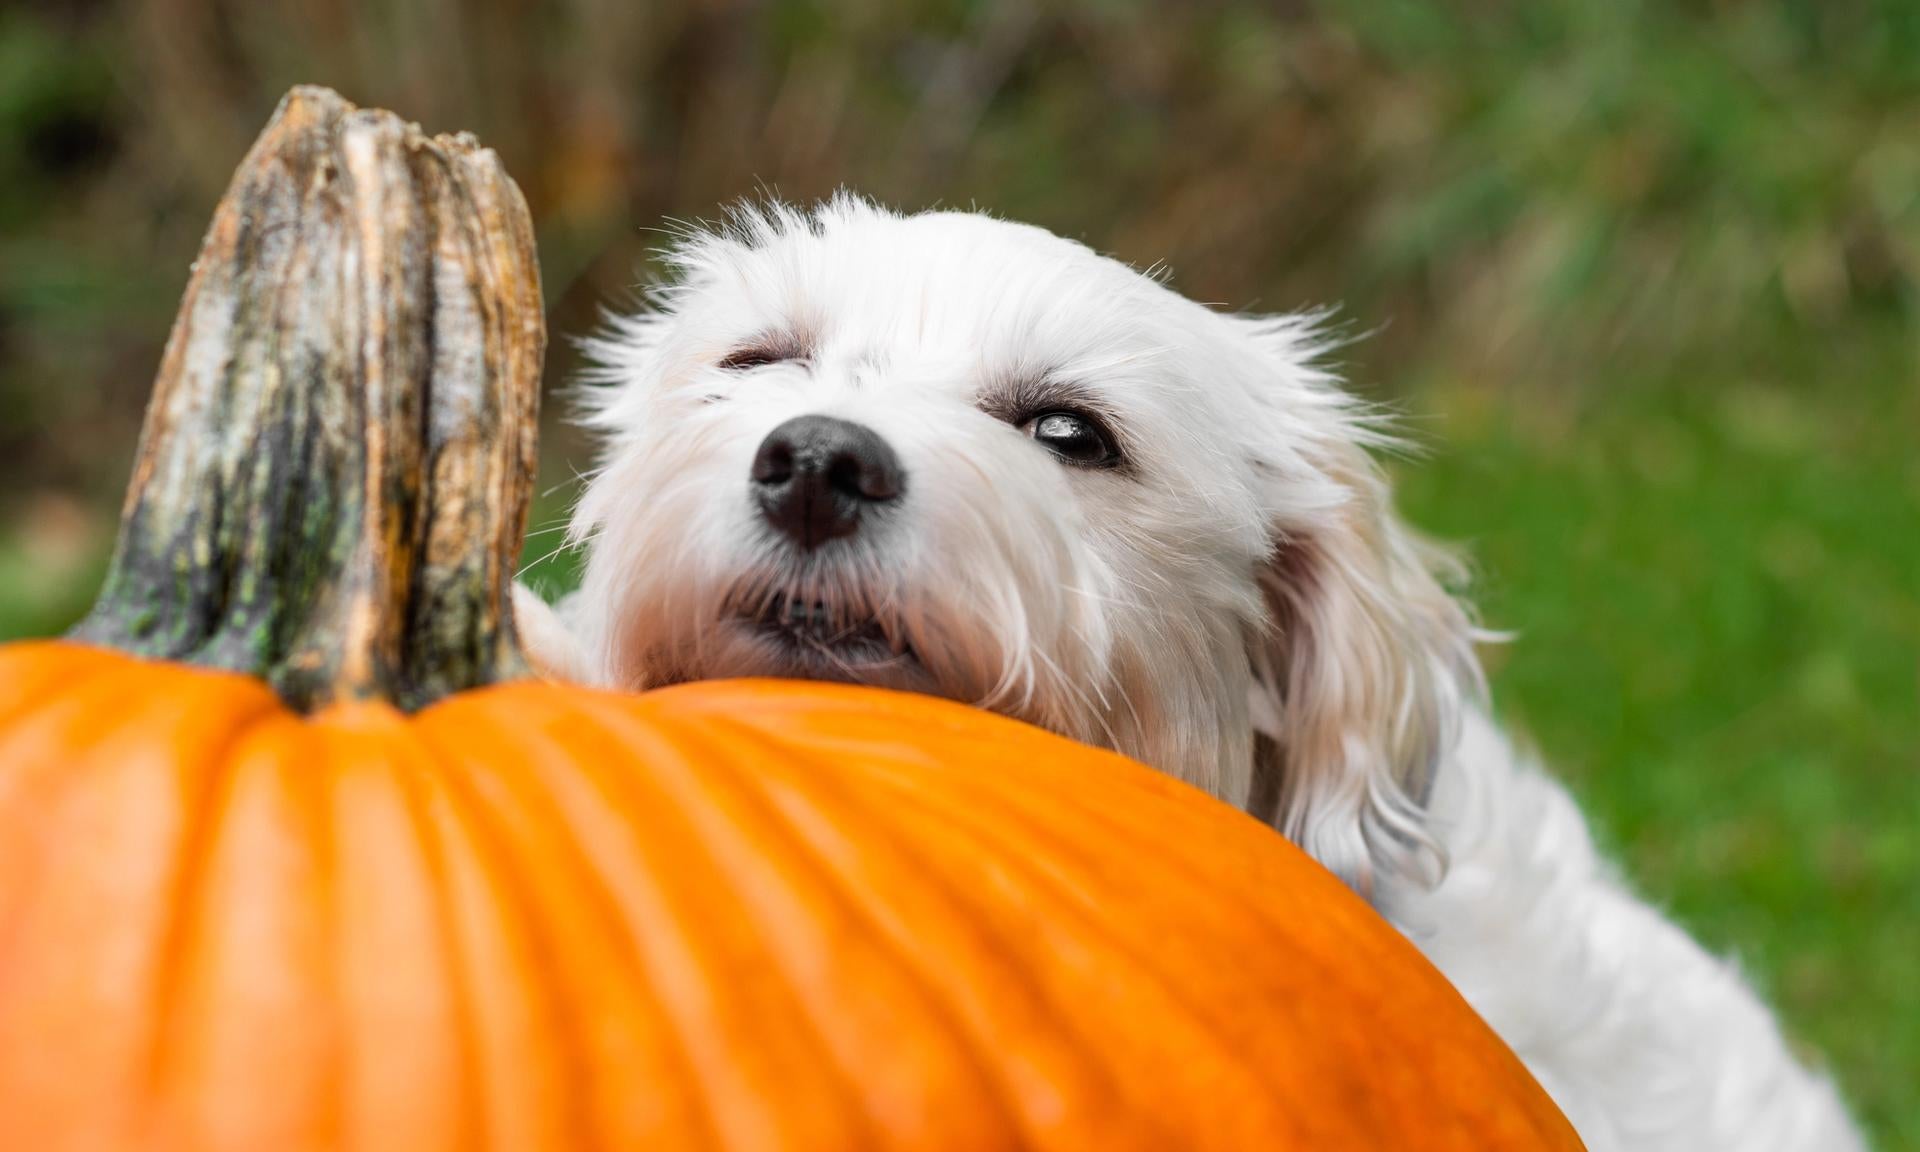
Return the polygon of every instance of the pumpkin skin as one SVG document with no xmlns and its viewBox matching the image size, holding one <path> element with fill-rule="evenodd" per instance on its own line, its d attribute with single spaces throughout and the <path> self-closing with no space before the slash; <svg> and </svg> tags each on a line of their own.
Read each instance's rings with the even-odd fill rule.
<svg viewBox="0 0 1920 1152">
<path fill-rule="evenodd" d="M 906 1149 L 1558 1149 L 1579 1141 L 1514 1056 L 1399 934 L 1294 846 L 1238 812 L 1128 760 L 948 702 L 838 685 L 716 681 L 633 697 L 533 682 L 462 692 L 408 717 L 385 703 L 347 703 L 296 716 L 259 680 L 56 642 L 0 648 L 0 1148 L 62 1149 L 871 1148 Z"/>
</svg>

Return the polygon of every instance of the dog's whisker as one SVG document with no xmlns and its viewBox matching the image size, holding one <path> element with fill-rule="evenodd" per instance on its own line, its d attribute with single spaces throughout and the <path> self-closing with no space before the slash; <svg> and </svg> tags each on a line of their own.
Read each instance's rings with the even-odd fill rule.
<svg viewBox="0 0 1920 1152">
<path fill-rule="evenodd" d="M 1052 674 L 1052 683 L 1069 697 L 1075 705 L 1075 715 L 1092 722 L 1108 747 L 1118 746 L 1119 742 L 1108 718 L 1109 714 L 1103 691 L 1096 686 L 1093 690 L 1102 695 L 1100 707 L 1092 707 L 1087 696 L 1087 690 L 1066 676 L 1056 661 L 1043 650 L 1036 648 L 1033 653 L 1036 659 L 1045 665 Z"/>
<path fill-rule="evenodd" d="M 568 541 L 522 566 L 515 574 L 516 579 L 524 577 L 528 572 L 553 559 L 569 551 L 574 550 L 580 546 L 572 541 Z"/>
</svg>

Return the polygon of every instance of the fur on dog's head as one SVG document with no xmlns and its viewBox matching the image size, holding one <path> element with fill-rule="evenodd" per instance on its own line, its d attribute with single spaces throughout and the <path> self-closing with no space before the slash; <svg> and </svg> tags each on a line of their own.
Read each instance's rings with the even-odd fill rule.
<svg viewBox="0 0 1920 1152">
<path fill-rule="evenodd" d="M 743 211 L 727 229 L 690 234 L 671 256 L 677 274 L 642 315 L 620 318 L 594 342 L 589 422 L 607 436 L 606 453 L 578 508 L 573 532 L 591 548 L 575 616 L 593 678 L 632 687 L 742 674 L 835 678 L 948 695 L 1127 753 L 1265 817 L 1364 892 L 1379 873 L 1433 879 L 1439 860 L 1420 819 L 1420 801 L 1452 739 L 1455 708 L 1478 684 L 1468 619 L 1431 574 L 1437 558 L 1397 521 L 1369 451 L 1386 437 L 1318 366 L 1311 319 L 1226 316 L 1184 299 L 1151 278 L 1040 229 L 958 212 L 901 216 L 844 196 L 807 214 L 779 206 Z M 770 503 L 767 483 L 788 484 L 792 428 L 812 436 L 829 427 L 838 520 L 819 532 L 821 506 Z M 875 454 L 884 455 L 884 484 L 862 489 Z"/>
</svg>

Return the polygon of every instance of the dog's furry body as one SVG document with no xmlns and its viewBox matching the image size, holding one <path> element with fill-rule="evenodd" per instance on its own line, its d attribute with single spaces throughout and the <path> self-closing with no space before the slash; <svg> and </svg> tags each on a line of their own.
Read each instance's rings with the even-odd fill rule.
<svg viewBox="0 0 1920 1152">
<path fill-rule="evenodd" d="M 596 342 L 590 421 L 608 437 L 607 455 L 580 504 L 574 531 L 591 545 L 583 584 L 560 620 L 527 594 L 520 611 L 538 657 L 563 673 L 631 687 L 746 673 L 849 679 L 954 696 L 1125 752 L 1244 807 L 1293 838 L 1402 926 L 1529 1064 L 1594 1150 L 1843 1150 L 1862 1147 L 1832 1087 L 1795 1063 L 1770 1015 L 1733 971 L 1631 895 L 1594 852 L 1583 820 L 1561 787 L 1513 751 L 1488 718 L 1468 615 L 1441 583 L 1449 562 L 1398 521 L 1370 452 L 1391 440 L 1319 367 L 1311 321 L 1228 316 L 1186 301 L 1154 280 L 1041 230 L 957 212 L 901 217 L 845 197 L 807 215 L 780 208 L 743 214 L 731 229 L 689 234 L 655 310 L 619 320 Z M 748 494 L 773 431 L 810 413 L 871 428 L 901 460 L 906 490 L 852 509 L 846 537 L 821 546 L 782 538 Z"/>
</svg>

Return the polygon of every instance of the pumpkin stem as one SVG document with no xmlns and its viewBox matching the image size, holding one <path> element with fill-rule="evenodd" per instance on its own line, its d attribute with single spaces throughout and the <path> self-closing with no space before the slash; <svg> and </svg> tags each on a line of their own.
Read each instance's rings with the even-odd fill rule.
<svg viewBox="0 0 1920 1152">
<path fill-rule="evenodd" d="M 289 93 L 241 165 L 216 211 L 179 309 L 150 400 L 112 564 L 99 600 L 73 637 L 146 656 L 247 672 L 267 680 L 290 705 L 308 711 L 337 700 L 379 698 L 413 710 L 454 692 L 526 673 L 510 615 L 513 568 L 524 532 L 535 461 L 539 375 L 546 337 L 531 225 L 523 199 L 494 154 L 466 135 L 431 138 L 388 112 L 357 109 L 332 91 L 304 86 Z"/>
</svg>

